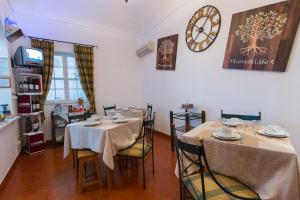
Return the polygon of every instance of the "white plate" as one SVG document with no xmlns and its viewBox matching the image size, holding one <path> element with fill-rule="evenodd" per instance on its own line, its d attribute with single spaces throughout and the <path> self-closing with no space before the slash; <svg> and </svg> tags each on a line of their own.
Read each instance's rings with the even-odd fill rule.
<svg viewBox="0 0 300 200">
<path fill-rule="evenodd" d="M 97 126 L 101 124 L 101 122 L 97 121 L 92 122 L 88 121 L 82 124 L 82 125 L 86 127 L 90 127 Z"/>
<path fill-rule="evenodd" d="M 241 137 L 241 135 L 237 133 L 232 131 L 233 130 L 219 130 L 217 131 L 212 134 L 213 136 L 214 137 L 218 139 L 225 140 L 239 140 Z"/>
<path fill-rule="evenodd" d="M 236 126 L 244 123 L 243 120 L 242 120 L 238 118 L 232 118 L 228 119 L 223 119 L 223 122 L 221 122 L 225 125 L 229 126 L 236 127 Z"/>
<path fill-rule="evenodd" d="M 128 119 L 120 119 L 112 121 L 117 124 L 127 123 L 131 121 Z"/>
<path fill-rule="evenodd" d="M 100 117 L 93 117 L 86 120 L 89 122 L 96 122 L 101 120 Z"/>
<path fill-rule="evenodd" d="M 269 125 L 271 126 L 261 127 L 263 128 L 257 131 L 257 132 L 262 135 L 271 137 L 284 138 L 289 137 L 289 134 L 282 128 L 278 126 Z"/>
</svg>

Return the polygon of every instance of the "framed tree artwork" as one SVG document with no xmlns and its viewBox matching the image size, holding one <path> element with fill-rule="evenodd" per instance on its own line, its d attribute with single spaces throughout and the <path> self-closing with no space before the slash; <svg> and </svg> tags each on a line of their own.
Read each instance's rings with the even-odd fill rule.
<svg viewBox="0 0 300 200">
<path fill-rule="evenodd" d="M 158 39 L 157 52 L 156 69 L 159 70 L 170 70 L 174 71 L 176 66 L 177 49 L 178 41 L 178 34 L 174 35 Z"/>
<path fill-rule="evenodd" d="M 297 11 L 292 10 L 289 1 L 285 1 L 239 13 L 233 14 L 229 36 L 224 61 L 223 68 L 252 70 L 275 71 L 284 72 L 286 68 L 299 22 L 299 20 L 294 18 L 293 12 L 297 12 Z"/>
</svg>

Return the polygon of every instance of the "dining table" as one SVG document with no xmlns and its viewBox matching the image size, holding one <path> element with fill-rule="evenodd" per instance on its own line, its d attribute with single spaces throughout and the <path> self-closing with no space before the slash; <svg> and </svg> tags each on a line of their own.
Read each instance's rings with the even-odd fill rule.
<svg viewBox="0 0 300 200">
<path fill-rule="evenodd" d="M 64 151 L 63 157 L 64 159 L 69 155 L 72 150 L 85 149 L 89 149 L 97 153 L 99 153 L 106 167 L 107 171 L 108 188 L 112 188 L 112 173 L 114 169 L 114 157 L 118 151 L 127 147 L 134 143 L 136 139 L 140 133 L 141 127 L 141 118 L 127 118 L 120 120 L 114 120 L 107 118 L 100 120 L 95 126 L 89 126 L 92 120 L 84 121 L 73 123 L 67 125 L 65 130 Z"/>
<path fill-rule="evenodd" d="M 200 141 L 202 140 L 210 169 L 215 172 L 221 174 L 234 178 L 245 184 L 258 193 L 262 200 L 300 200 L 300 185 L 299 166 L 296 152 L 291 142 L 290 138 L 277 138 L 261 135 L 256 132 L 261 126 L 248 124 L 240 134 L 241 138 L 234 141 L 225 141 L 213 137 L 213 133 L 221 129 L 226 128 L 237 131 L 235 127 L 226 127 L 218 122 L 209 121 L 180 136 L 182 141 L 192 144 L 201 145 Z M 195 165 L 188 173 L 192 173 L 198 169 Z M 175 171 L 178 176 L 178 166 Z"/>
</svg>

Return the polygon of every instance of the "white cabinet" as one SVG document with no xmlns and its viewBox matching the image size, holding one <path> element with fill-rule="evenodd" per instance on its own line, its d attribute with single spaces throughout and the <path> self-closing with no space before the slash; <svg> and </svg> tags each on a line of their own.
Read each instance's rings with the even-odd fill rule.
<svg viewBox="0 0 300 200">
<path fill-rule="evenodd" d="M 20 152 L 19 128 L 19 117 L 17 117 L 13 119 L 9 119 L 8 121 L 0 123 L 0 185 L 16 159 Z"/>
</svg>

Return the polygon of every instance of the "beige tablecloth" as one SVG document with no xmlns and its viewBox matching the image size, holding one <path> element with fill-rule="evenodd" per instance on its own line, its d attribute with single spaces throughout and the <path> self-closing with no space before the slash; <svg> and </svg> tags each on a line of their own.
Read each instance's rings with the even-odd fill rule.
<svg viewBox="0 0 300 200">
<path fill-rule="evenodd" d="M 99 153 L 103 153 L 103 161 L 110 169 L 114 170 L 114 163 L 113 158 L 116 154 L 118 150 L 125 148 L 133 144 L 136 138 L 139 134 L 141 129 L 141 119 L 137 118 L 130 118 L 130 122 L 122 124 L 114 124 L 111 120 L 107 120 L 103 121 L 101 125 L 96 126 L 92 127 L 86 127 L 82 125 L 86 122 L 80 122 L 67 125 L 65 130 L 64 151 L 64 159 L 70 154 L 70 149 L 82 149 L 86 148 L 90 149 L 95 152 Z"/>
<path fill-rule="evenodd" d="M 107 110 L 106 112 L 108 117 L 109 116 L 113 116 L 118 113 L 126 117 L 133 118 L 138 118 L 142 119 L 143 118 L 144 110 L 145 109 L 130 109 L 126 110 L 120 109 L 113 109 L 111 110 Z"/>
<path fill-rule="evenodd" d="M 241 140 L 232 142 L 217 140 L 210 135 L 219 128 L 216 122 L 207 122 L 184 134 L 182 140 L 194 144 L 200 144 L 199 139 L 205 139 L 204 144 L 209 164 L 212 170 L 219 173 L 236 178 L 250 187 L 258 193 L 263 200 L 300 200 L 300 195 L 299 170 L 296 152 L 289 139 L 288 138 L 282 139 L 269 138 L 255 133 L 252 126 L 248 127 L 243 135 Z"/>
</svg>

